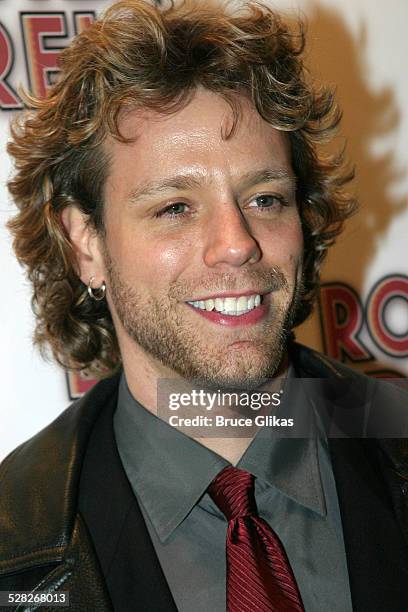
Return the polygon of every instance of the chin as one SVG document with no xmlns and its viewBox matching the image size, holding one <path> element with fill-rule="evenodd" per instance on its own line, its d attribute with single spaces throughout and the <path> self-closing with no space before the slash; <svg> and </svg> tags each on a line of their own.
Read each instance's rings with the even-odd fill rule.
<svg viewBox="0 0 408 612">
<path fill-rule="evenodd" d="M 229 363 L 227 368 L 224 361 L 216 371 L 205 371 L 197 369 L 196 375 L 193 376 L 192 382 L 198 386 L 210 389 L 239 390 L 252 391 L 257 389 L 274 377 L 279 368 L 281 360 L 281 354 L 278 359 L 272 363 L 269 359 L 267 363 L 264 358 L 258 359 L 249 359 L 244 363 L 234 364 Z"/>
</svg>

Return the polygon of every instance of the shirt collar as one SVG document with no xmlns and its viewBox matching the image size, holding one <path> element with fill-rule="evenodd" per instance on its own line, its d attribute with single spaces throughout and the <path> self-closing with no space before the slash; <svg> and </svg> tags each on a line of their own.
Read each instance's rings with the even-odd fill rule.
<svg viewBox="0 0 408 612">
<path fill-rule="evenodd" d="M 255 438 L 237 465 L 241 469 L 251 472 L 257 478 L 278 489 L 287 496 L 296 502 L 323 516 L 326 514 L 326 509 L 323 489 L 320 476 L 318 452 L 318 446 L 322 442 L 314 438 L 307 439 L 297 438 L 275 438 L 272 442 L 264 438 Z"/>
<path fill-rule="evenodd" d="M 126 473 L 134 492 L 162 542 L 166 541 L 191 511 L 203 495 L 214 477 L 228 464 L 226 460 L 168 424 L 144 408 L 130 393 L 123 374 L 119 388 L 118 406 L 114 416 L 114 431 L 119 453 Z M 259 430 L 237 466 L 251 472 L 260 480 L 278 489 L 296 502 L 321 515 L 326 513 L 323 488 L 321 483 L 317 445 L 325 443 L 321 437 L 297 438 L 275 437 L 270 427 L 264 427 Z M 311 404 L 302 395 L 300 384 L 291 385 L 290 380 L 295 376 L 290 368 L 285 387 L 284 400 L 279 408 L 280 415 L 292 407 L 304 414 Z"/>
<path fill-rule="evenodd" d="M 322 452 L 328 452 L 327 440 L 316 409 L 300 378 L 296 378 L 293 366 L 289 366 L 281 404 L 276 413 L 279 418 L 294 419 L 295 427 L 294 431 L 286 430 L 283 436 L 279 429 L 264 427 L 259 430 L 239 462 L 237 466 L 252 473 L 259 479 L 278 489 L 296 502 L 323 516 L 326 514 L 326 508 L 323 487 L 320 474 L 319 457 L 319 446 Z"/>
</svg>

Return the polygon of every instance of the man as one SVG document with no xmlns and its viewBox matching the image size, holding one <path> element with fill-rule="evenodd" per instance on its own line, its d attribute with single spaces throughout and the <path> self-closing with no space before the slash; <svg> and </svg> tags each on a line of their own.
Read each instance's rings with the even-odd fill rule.
<svg viewBox="0 0 408 612">
<path fill-rule="evenodd" d="M 406 395 L 396 387 L 364 378 L 294 342 L 291 330 L 309 316 L 317 290 L 321 260 L 356 205 L 341 190 L 350 177 L 341 159 L 321 158 L 317 142 L 330 136 L 340 117 L 329 91 L 312 89 L 301 66 L 303 34 L 291 32 L 273 11 L 257 3 L 233 9 L 205 3 L 185 3 L 159 9 L 139 0 L 126 0 L 111 7 L 99 21 L 77 37 L 61 55 L 61 77 L 46 100 L 31 100 L 32 107 L 13 130 L 8 152 L 16 159 L 16 173 L 8 186 L 20 211 L 10 225 L 18 258 L 26 266 L 33 285 L 37 344 L 50 347 L 59 364 L 87 371 L 104 380 L 45 429 L 6 458 L 0 470 L 0 589 L 54 595 L 67 592 L 72 610 L 215 610 L 400 611 L 408 609 L 405 487 L 408 473 L 399 441 L 358 438 L 380 433 L 378 408 L 405 406 Z M 206 392 L 236 392 L 252 398 L 259 390 L 278 390 L 279 411 L 269 408 L 266 415 L 288 430 L 293 419 L 313 428 L 290 437 L 265 424 L 257 433 L 232 435 L 232 424 L 220 438 L 201 429 L 182 432 L 171 426 L 158 400 L 160 388 L 179 392 L 183 384 L 199 385 Z M 228 412 L 245 424 L 252 411 L 235 403 Z M 317 385 L 298 385 L 305 379 L 316 379 Z"/>
</svg>

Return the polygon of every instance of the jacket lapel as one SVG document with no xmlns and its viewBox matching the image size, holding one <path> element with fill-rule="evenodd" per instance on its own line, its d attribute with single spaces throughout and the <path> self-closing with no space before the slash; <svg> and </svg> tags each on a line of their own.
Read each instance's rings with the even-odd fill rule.
<svg viewBox="0 0 408 612">
<path fill-rule="evenodd" d="M 322 420 L 327 431 L 337 436 L 328 439 L 333 471 L 336 483 L 348 566 L 351 592 L 354 612 L 383 612 L 391 609 L 395 612 L 406 612 L 408 608 L 408 551 L 402 529 L 397 520 L 397 513 L 389 493 L 393 473 L 382 452 L 378 439 L 361 438 L 366 426 L 365 402 L 373 395 L 370 389 L 372 381 L 355 373 L 323 356 L 296 344 L 292 354 L 298 377 L 326 379 L 321 383 L 327 400 L 323 404 Z M 384 405 L 393 400 L 392 386 L 389 392 L 384 389 Z"/>
<path fill-rule="evenodd" d="M 398 612 L 405 612 L 408 608 L 408 596 L 406 588 L 408 581 L 408 557 L 406 543 L 398 524 L 388 494 L 379 459 L 377 442 L 373 440 L 349 439 L 330 439 L 329 445 L 340 507 L 354 612 L 382 612 L 388 609 Z"/>
<path fill-rule="evenodd" d="M 69 612 L 82 612 L 86 610 L 98 610 L 98 612 L 113 612 L 114 609 L 103 578 L 98 561 L 95 556 L 93 546 L 89 538 L 88 531 L 81 517 L 78 514 L 74 527 L 71 540 L 63 559 L 44 579 L 35 590 L 60 593 L 67 592 L 69 599 Z"/>
<path fill-rule="evenodd" d="M 136 609 L 131 605 L 137 603 L 137 609 L 143 611 L 170 612 L 176 608 L 149 535 L 142 514 L 124 471 L 117 449 L 113 431 L 113 414 L 117 403 L 111 402 L 101 414 L 92 431 L 87 448 L 81 476 L 79 500 L 79 510 L 89 528 L 113 604 L 115 610 Z"/>
</svg>

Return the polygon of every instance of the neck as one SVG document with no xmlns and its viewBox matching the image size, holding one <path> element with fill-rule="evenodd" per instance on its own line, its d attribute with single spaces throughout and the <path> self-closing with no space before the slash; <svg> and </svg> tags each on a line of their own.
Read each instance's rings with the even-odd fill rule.
<svg viewBox="0 0 408 612">
<path fill-rule="evenodd" d="M 233 465 L 237 464 L 253 440 L 255 434 L 250 437 L 219 437 L 215 438 L 209 437 L 194 437 L 195 440 L 210 450 L 216 453 L 228 461 Z M 288 367 L 288 361 L 286 353 L 280 368 L 273 380 L 266 385 L 256 390 L 260 392 L 277 393 L 282 388 L 283 382 L 287 375 Z M 238 413 L 236 416 L 244 416 Z"/>
<path fill-rule="evenodd" d="M 185 382 L 172 371 L 157 363 L 151 358 L 146 359 L 146 355 L 136 344 L 132 343 L 128 346 L 121 346 L 125 374 L 128 387 L 133 397 L 145 408 L 160 418 L 164 417 L 158 410 L 157 398 L 158 383 L 160 379 L 177 379 L 181 382 Z M 205 447 L 221 456 L 235 466 L 247 449 L 254 436 L 248 437 L 196 437 L 192 434 L 190 437 Z M 286 378 L 288 367 L 288 358 L 286 352 L 279 368 L 272 382 L 256 390 L 260 392 L 267 390 L 270 394 L 276 392 L 281 388 L 283 379 Z M 231 412 L 231 416 L 245 416 L 241 413 Z M 188 430 L 182 430 L 189 436 Z"/>
</svg>

